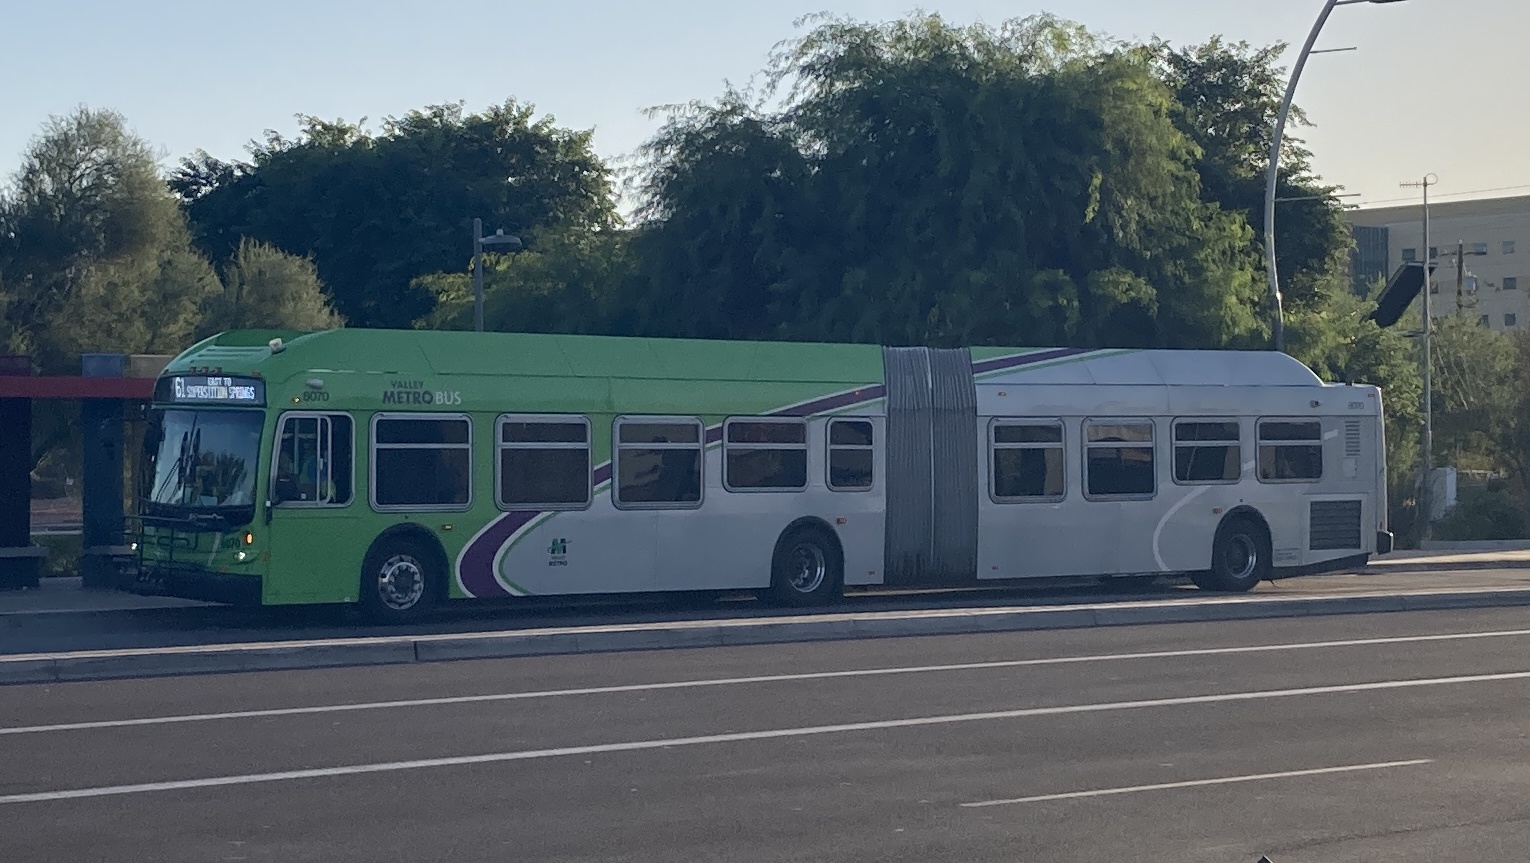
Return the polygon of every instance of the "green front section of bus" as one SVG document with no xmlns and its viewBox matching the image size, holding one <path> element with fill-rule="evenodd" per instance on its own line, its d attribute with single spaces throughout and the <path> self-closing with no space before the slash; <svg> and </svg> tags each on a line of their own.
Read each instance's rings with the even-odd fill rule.
<svg viewBox="0 0 1530 863">
<path fill-rule="evenodd" d="M 137 532 L 133 540 L 139 544 L 139 555 L 143 565 L 152 570 L 189 570 L 259 579 L 264 575 L 263 546 L 260 535 L 252 523 L 227 532 L 178 530 L 164 527 L 146 526 Z M 251 542 L 246 541 L 246 533 L 251 535 Z"/>
<path fill-rule="evenodd" d="M 167 366 L 166 375 L 208 372 L 227 375 L 257 375 L 266 382 L 266 419 L 257 476 L 261 504 L 249 529 L 256 538 L 244 561 L 235 561 L 238 550 L 221 550 L 204 559 L 210 572 L 263 574 L 262 601 L 269 604 L 349 602 L 357 598 L 363 559 L 375 537 L 405 521 L 423 527 L 440 540 L 448 561 L 454 561 L 476 532 L 503 513 L 495 501 L 496 419 L 503 414 L 578 414 L 592 422 L 592 462 L 609 462 L 611 424 L 622 414 L 698 416 L 713 426 L 731 416 L 764 414 L 837 394 L 865 409 L 883 378 L 881 350 L 878 346 L 691 341 L 518 334 L 339 330 L 325 333 L 234 332 L 195 345 Z M 466 415 L 472 419 L 472 482 L 470 506 L 460 511 L 417 513 L 379 512 L 373 508 L 367 443 L 373 418 L 389 413 Z M 282 415 L 288 411 L 345 413 L 354 419 L 353 490 L 348 505 L 316 508 L 272 507 L 266 523 L 271 454 Z M 268 345 L 275 338 L 284 340 L 279 353 Z"/>
</svg>

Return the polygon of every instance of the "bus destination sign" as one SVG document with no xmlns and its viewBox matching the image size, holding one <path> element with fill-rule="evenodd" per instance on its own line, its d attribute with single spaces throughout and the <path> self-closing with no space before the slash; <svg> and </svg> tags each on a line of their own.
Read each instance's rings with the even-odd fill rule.
<svg viewBox="0 0 1530 863">
<path fill-rule="evenodd" d="M 180 404 L 231 405 L 261 407 L 265 405 L 265 383 L 262 379 L 196 375 L 170 377 L 163 400 Z"/>
</svg>

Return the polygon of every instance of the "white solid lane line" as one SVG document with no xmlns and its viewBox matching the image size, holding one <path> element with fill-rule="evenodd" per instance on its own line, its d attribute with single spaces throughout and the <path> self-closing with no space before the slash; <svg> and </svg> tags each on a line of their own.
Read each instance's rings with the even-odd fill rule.
<svg viewBox="0 0 1530 863">
<path fill-rule="evenodd" d="M 1409 760 L 1279 772 L 1177 782 L 1060 793 L 966 803 L 959 804 L 964 808 L 974 808 L 1109 796 L 1141 792 L 1189 788 L 1281 779 L 1367 771 L 1415 766 L 1433 763 L 1432 759 Z"/>
<path fill-rule="evenodd" d="M 1460 684 L 1522 680 L 1530 679 L 1530 671 L 1275 690 L 1263 690 L 1222 694 L 946 715 L 675 738 L 590 745 L 288 771 L 17 794 L 0 796 L 0 805 L 263 783 L 352 775 L 542 759 L 569 756 L 668 749 L 702 745 L 804 737 L 841 733 L 947 725 L 959 723 L 1163 707 L 1254 701 L 1302 696 L 1330 695 Z"/>
<path fill-rule="evenodd" d="M 1102 662 L 1165 659 L 1433 642 L 1459 641 L 1530 636 L 1530 629 L 1307 642 L 1014 660 L 752 676 L 473 695 L 193 714 L 9 727 L 0 727 L 0 736 L 86 730 L 359 711 L 457 705 L 535 699 L 705 688 L 712 687 L 912 674 L 988 670 Z"/>
</svg>

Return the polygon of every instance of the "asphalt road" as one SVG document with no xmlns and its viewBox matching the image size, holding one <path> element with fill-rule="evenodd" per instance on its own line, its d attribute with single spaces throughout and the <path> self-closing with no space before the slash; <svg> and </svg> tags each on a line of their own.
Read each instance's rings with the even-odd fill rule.
<svg viewBox="0 0 1530 863">
<path fill-rule="evenodd" d="M 1254 621 L 560 657 L 0 688 L 0 861 L 345 861 L 1103 861 L 1412 861 L 1521 859 L 1530 842 L 1530 620 L 1522 609 Z"/>
</svg>

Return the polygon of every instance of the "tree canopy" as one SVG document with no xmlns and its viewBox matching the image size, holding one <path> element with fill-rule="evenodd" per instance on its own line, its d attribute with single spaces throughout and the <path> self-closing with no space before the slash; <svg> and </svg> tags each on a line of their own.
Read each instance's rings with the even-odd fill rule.
<svg viewBox="0 0 1530 863">
<path fill-rule="evenodd" d="M 1264 202 L 1269 150 L 1276 114 L 1284 96 L 1285 78 L 1277 63 L 1286 46 L 1283 42 L 1257 49 L 1245 42 L 1229 43 L 1215 37 L 1202 44 L 1177 48 L 1157 39 L 1142 48 L 1175 96 L 1175 125 L 1198 145 L 1195 165 L 1204 199 L 1218 203 L 1225 210 L 1242 214 L 1255 233 L 1252 249 L 1262 256 L 1265 230 Z M 1307 122 L 1299 107 L 1294 107 L 1282 143 L 1281 169 L 1277 176 L 1276 252 L 1285 303 L 1299 313 L 1325 304 L 1325 280 L 1344 265 L 1350 245 L 1350 230 L 1334 195 L 1339 188 L 1321 181 L 1312 169 L 1310 152 L 1290 130 Z"/>
<path fill-rule="evenodd" d="M 125 118 L 114 111 L 84 108 L 49 120 L 24 155 L 20 169 L 0 194 L 0 328 L 6 351 L 30 356 L 44 373 L 75 373 L 81 352 L 178 352 L 229 315 L 228 296 L 247 294 L 242 320 L 319 329 L 338 325 L 308 264 L 272 248 L 239 248 L 226 272 L 228 285 L 192 244 L 185 216 L 161 173 L 153 147 L 129 129 Z"/>
<path fill-rule="evenodd" d="M 129 351 L 178 350 L 192 334 L 199 305 L 214 285 L 210 270 L 190 252 L 185 219 L 161 179 L 152 147 L 129 131 L 123 118 L 113 111 L 84 109 L 49 120 L 23 157 L 23 163 L 7 189 L 0 191 L 0 281 L 5 285 L 5 337 L 9 351 L 32 355 L 45 371 L 75 371 L 79 352 L 117 348 Z"/>
<path fill-rule="evenodd" d="M 1079 28 L 1042 15 L 996 28 L 949 25 L 937 16 L 918 16 L 882 25 L 829 18 L 777 54 L 762 99 L 731 91 L 717 102 L 676 109 L 645 151 L 643 235 L 636 241 L 649 291 L 636 322 L 641 332 L 693 336 L 806 338 L 893 344 L 1250 345 L 1262 336 L 1259 286 L 1247 224 L 1200 196 L 1193 141 L 1175 127 L 1173 94 L 1139 51 L 1100 43 Z M 783 97 L 772 110 L 760 105 L 775 94 Z"/>
<path fill-rule="evenodd" d="M 594 230 L 612 226 L 616 219 L 610 171 L 592 149 L 590 133 L 559 128 L 550 117 L 535 118 L 533 108 L 511 100 L 480 113 L 465 113 L 462 104 L 434 105 L 386 120 L 376 135 L 345 121 L 302 116 L 300 133 L 291 140 L 271 131 L 252 150 L 249 162 L 225 162 L 202 152 L 182 160 L 170 184 L 185 202 L 202 252 L 215 259 L 228 259 L 246 237 L 312 260 L 338 311 L 355 326 L 404 327 L 433 311 L 433 297 L 415 282 L 420 276 L 460 269 L 472 254 L 471 219 L 481 217 L 488 229 L 502 228 L 534 244 L 543 231 L 558 229 Z"/>
</svg>

